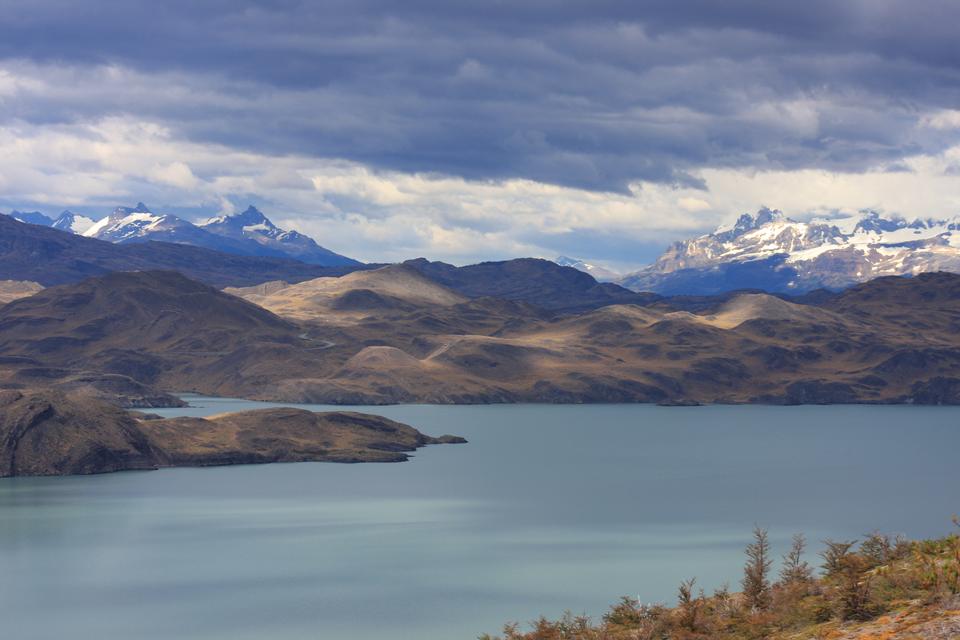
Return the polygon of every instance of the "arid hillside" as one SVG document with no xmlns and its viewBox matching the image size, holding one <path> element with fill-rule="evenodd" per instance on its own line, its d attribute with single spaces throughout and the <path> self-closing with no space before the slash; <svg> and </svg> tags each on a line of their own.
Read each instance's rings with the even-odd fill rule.
<svg viewBox="0 0 960 640">
<path fill-rule="evenodd" d="M 466 302 L 467 298 L 427 278 L 414 269 L 404 265 L 392 265 L 374 270 L 356 272 L 340 277 L 323 277 L 295 284 L 277 281 L 246 288 L 227 288 L 225 292 L 242 297 L 281 316 L 295 320 L 342 321 L 350 323 L 362 318 L 374 317 L 385 312 L 412 311 L 422 308 L 450 306 Z"/>
<path fill-rule="evenodd" d="M 119 375 L 159 393 L 185 391 L 283 401 L 351 403 L 435 402 L 440 403 L 519 402 L 796 403 L 960 403 L 960 275 L 941 273 L 908 278 L 883 278 L 806 305 L 755 292 L 726 296 L 697 305 L 695 314 L 689 301 L 655 300 L 651 305 L 614 304 L 583 312 L 558 312 L 525 302 L 486 297 L 470 298 L 409 268 L 400 266 L 289 285 L 272 283 L 227 294 L 170 272 L 119 273 L 50 289 L 0 308 L 0 382 L 9 388 L 62 384 L 78 375 Z"/>
<path fill-rule="evenodd" d="M 42 286 L 35 282 L 25 281 L 3 280 L 0 283 L 0 306 L 20 298 L 30 296 L 42 290 Z"/>
</svg>

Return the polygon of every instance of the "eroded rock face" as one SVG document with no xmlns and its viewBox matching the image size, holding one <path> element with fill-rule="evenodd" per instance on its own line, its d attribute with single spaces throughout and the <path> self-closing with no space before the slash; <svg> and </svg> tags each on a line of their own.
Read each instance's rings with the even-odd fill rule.
<svg viewBox="0 0 960 640">
<path fill-rule="evenodd" d="M 428 437 L 410 426 L 378 416 L 348 412 L 317 413 L 293 408 L 275 408 L 227 414 L 207 419 L 195 418 L 158 419 L 151 415 L 131 413 L 94 398 L 45 390 L 36 392 L 0 391 L 0 477 L 87 474 L 176 466 L 204 466 L 277 462 L 321 461 L 342 462 L 395 462 L 408 460 L 408 453 L 428 444 L 466 442 L 454 436 Z"/>
</svg>

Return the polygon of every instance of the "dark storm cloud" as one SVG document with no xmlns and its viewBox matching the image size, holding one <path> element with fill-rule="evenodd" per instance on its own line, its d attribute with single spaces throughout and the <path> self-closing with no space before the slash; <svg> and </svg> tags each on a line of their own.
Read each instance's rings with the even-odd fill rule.
<svg viewBox="0 0 960 640">
<path fill-rule="evenodd" d="M 72 69 L 86 83 L 82 70 L 110 64 L 145 74 L 154 84 L 130 84 L 102 75 L 75 95 L 24 92 L 3 102 L 0 117 L 37 122 L 66 122 L 126 113 L 161 122 L 187 138 L 276 153 L 295 153 L 354 160 L 385 169 L 453 174 L 472 179 L 524 178 L 593 189 L 622 190 L 635 179 L 702 187 L 696 171 L 702 167 L 819 168 L 851 172 L 896 163 L 908 154 L 937 151 L 952 142 L 947 134 L 929 135 L 916 126 L 921 114 L 960 106 L 960 49 L 954 42 L 960 2 L 872 0 L 787 3 L 765 1 L 528 2 L 303 2 L 39 0 L 0 3 L 0 57 L 35 74 L 49 73 L 51 66 Z"/>
</svg>

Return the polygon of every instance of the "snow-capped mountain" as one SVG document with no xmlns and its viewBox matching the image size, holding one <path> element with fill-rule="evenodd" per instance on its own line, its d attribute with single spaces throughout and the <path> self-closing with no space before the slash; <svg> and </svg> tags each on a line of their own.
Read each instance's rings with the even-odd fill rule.
<svg viewBox="0 0 960 640">
<path fill-rule="evenodd" d="M 65 210 L 60 215 L 57 219 L 49 225 L 54 228 L 79 234 L 82 234 L 95 224 L 95 221 L 87 217 Z"/>
<path fill-rule="evenodd" d="M 573 258 L 566 256 L 559 256 L 553 261 L 560 266 L 568 266 L 587 273 L 594 277 L 597 281 L 604 282 L 613 282 L 618 280 L 623 277 L 621 274 L 599 265 L 588 263 L 580 259 Z"/>
<path fill-rule="evenodd" d="M 32 212 L 22 212 L 14 210 L 7 215 L 21 222 L 42 226 L 51 227 L 62 230 L 80 234 L 94 224 L 94 221 L 81 215 L 65 210 L 55 220 L 42 213 L 36 211 Z"/>
<path fill-rule="evenodd" d="M 119 207 L 110 214 L 83 231 L 81 235 L 117 243 L 157 241 L 185 244 L 241 255 L 265 257 L 292 258 L 305 262 L 327 266 L 356 265 L 361 263 L 323 248 L 310 238 L 297 232 L 280 229 L 253 207 L 238 215 L 214 218 L 199 226 L 172 214 L 154 213 L 142 202 L 133 207 Z"/>
<path fill-rule="evenodd" d="M 216 235 L 238 241 L 254 242 L 265 250 L 273 251 L 308 263 L 324 265 L 356 265 L 360 262 L 333 252 L 317 244 L 312 238 L 293 230 L 288 231 L 278 227 L 253 205 L 239 214 L 218 216 L 201 225 L 202 229 Z"/>
<path fill-rule="evenodd" d="M 881 276 L 914 274 L 930 271 L 960 271 L 960 217 L 945 220 L 884 217 L 875 212 L 865 212 L 858 216 L 840 219 L 815 219 L 808 222 L 794 221 L 775 210 L 761 209 L 756 215 L 744 214 L 733 225 L 722 226 L 710 234 L 675 243 L 653 264 L 622 279 L 621 284 L 632 289 L 665 293 L 709 294 L 741 288 L 754 288 L 780 292 L 800 292 L 820 288 L 841 288 Z"/>
<path fill-rule="evenodd" d="M 53 220 L 47 216 L 37 211 L 29 212 L 23 212 L 15 210 L 7 214 L 7 215 L 21 222 L 43 226 L 49 226 L 52 224 Z"/>
<path fill-rule="evenodd" d="M 145 237 L 161 230 L 166 230 L 191 224 L 172 215 L 154 215 L 144 203 L 140 202 L 134 207 L 118 207 L 107 216 L 101 219 L 84 231 L 82 235 L 112 242 L 123 242 Z"/>
<path fill-rule="evenodd" d="M 210 233 L 190 222 L 172 214 L 153 213 L 144 203 L 140 202 L 134 207 L 117 207 L 114 211 L 85 230 L 81 235 L 116 243 L 126 243 L 156 241 L 186 244 L 241 255 L 285 257 L 282 253 L 273 251 L 264 251 L 252 243 L 239 242 Z"/>
</svg>

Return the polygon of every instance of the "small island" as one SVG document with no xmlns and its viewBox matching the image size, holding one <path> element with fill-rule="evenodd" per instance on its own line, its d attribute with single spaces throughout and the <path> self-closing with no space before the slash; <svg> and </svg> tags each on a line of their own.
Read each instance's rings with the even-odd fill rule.
<svg viewBox="0 0 960 640">
<path fill-rule="evenodd" d="M 465 443 L 465 439 L 453 436 L 430 437 L 409 426 L 383 417 L 352 412 L 315 412 L 292 408 L 273 408 L 232 413 L 205 418 L 163 418 L 120 408 L 96 398 L 46 389 L 0 392 L 0 477 L 91 474 L 127 470 L 148 470 L 168 467 L 316 461 L 337 462 L 398 462 L 407 460 L 410 452 L 428 444 Z"/>
</svg>

